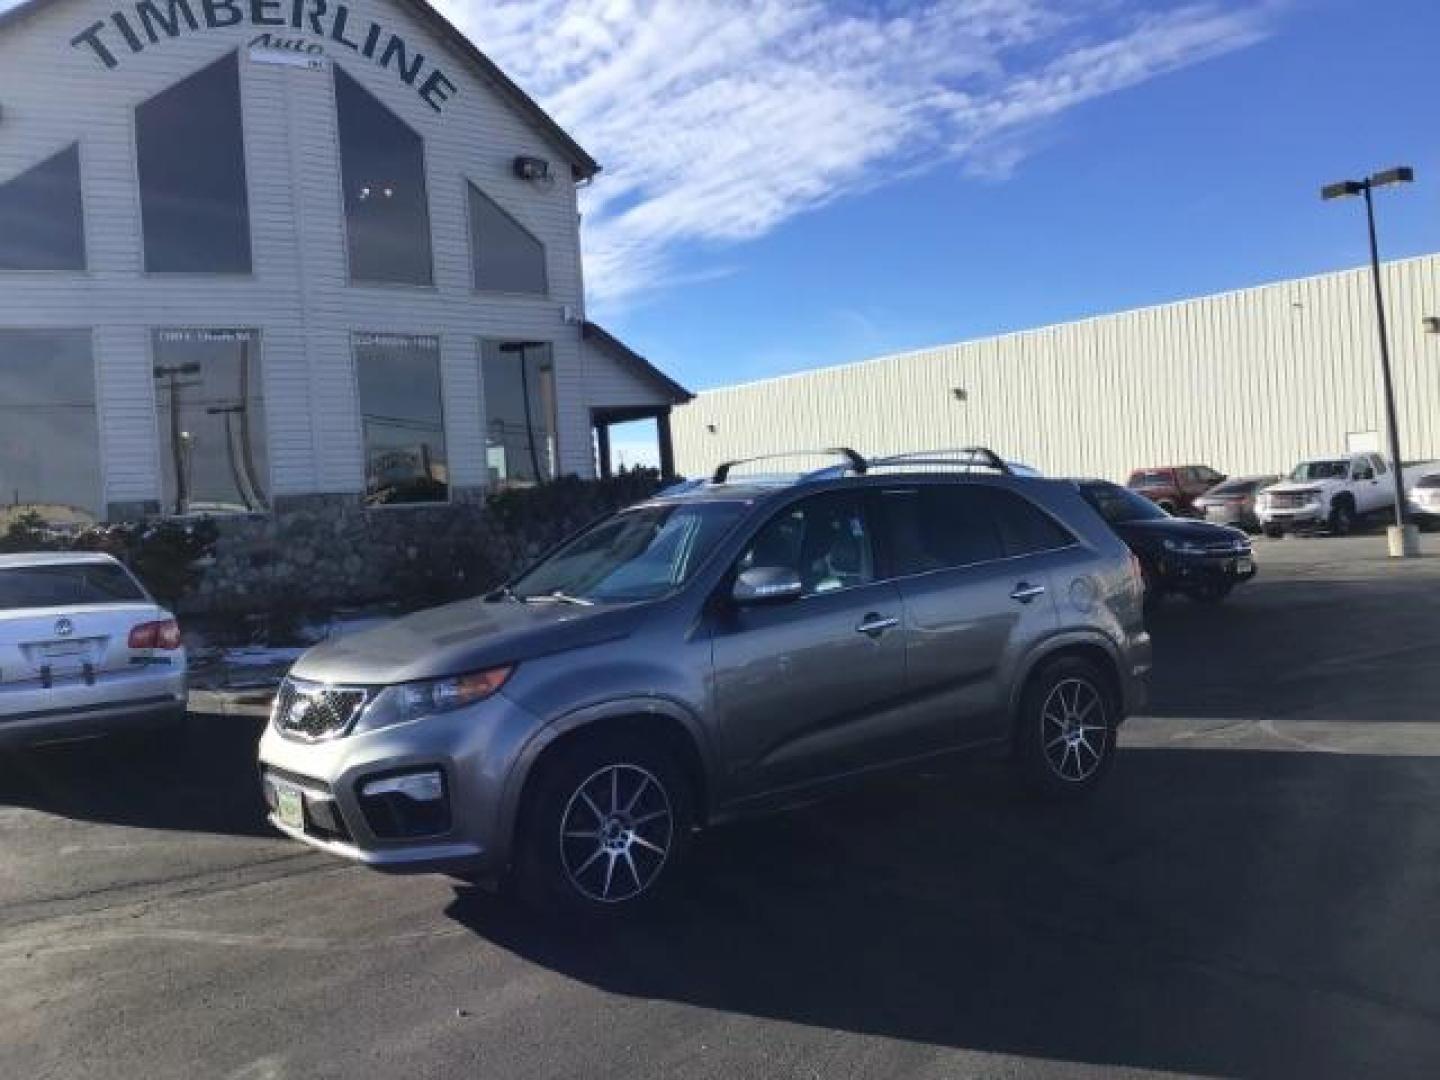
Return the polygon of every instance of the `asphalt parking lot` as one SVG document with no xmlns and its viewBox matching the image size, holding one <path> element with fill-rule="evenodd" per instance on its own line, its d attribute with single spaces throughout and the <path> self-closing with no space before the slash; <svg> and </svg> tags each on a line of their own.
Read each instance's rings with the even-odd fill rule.
<svg viewBox="0 0 1440 1080">
<path fill-rule="evenodd" d="M 878 783 L 852 795 L 705 835 L 679 902 L 653 922 L 596 935 L 534 921 L 496 898 L 441 878 L 391 879 L 311 853 L 273 835 L 263 822 L 253 768 L 254 722 L 197 716 L 185 747 L 108 740 L 0 757 L 0 1075 L 6 1077 L 896 1077 L 1119 1075 L 1130 1071 L 1238 1076 L 1435 1076 L 1440 1051 L 1440 536 L 1424 537 L 1425 559 L 1392 564 L 1374 536 L 1258 541 L 1261 576 L 1215 610 L 1175 600 L 1153 618 L 1158 668 L 1152 709 L 1126 727 L 1125 750 L 1106 790 L 1081 807 L 1035 807 L 1014 794 L 1000 762 L 972 762 Z"/>
</svg>

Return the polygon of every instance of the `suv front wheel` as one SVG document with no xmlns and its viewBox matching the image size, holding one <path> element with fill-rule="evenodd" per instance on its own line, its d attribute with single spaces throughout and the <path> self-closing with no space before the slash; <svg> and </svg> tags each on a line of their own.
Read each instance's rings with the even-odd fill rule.
<svg viewBox="0 0 1440 1080">
<path fill-rule="evenodd" d="M 604 735 L 586 739 L 560 752 L 563 756 L 544 772 L 525 815 L 517 858 L 520 887 L 527 898 L 548 907 L 594 918 L 621 915 L 651 903 L 675 876 L 689 846 L 694 819 L 692 790 L 684 771 L 669 756 L 648 742 L 626 735 Z"/>
<path fill-rule="evenodd" d="M 1088 792 L 1098 785 L 1113 764 L 1119 708 L 1109 682 L 1092 662 L 1074 655 L 1050 662 L 1032 676 L 1022 696 L 1016 722 L 1016 764 L 1023 781 L 1034 794 L 1051 799 L 1075 798 Z"/>
</svg>

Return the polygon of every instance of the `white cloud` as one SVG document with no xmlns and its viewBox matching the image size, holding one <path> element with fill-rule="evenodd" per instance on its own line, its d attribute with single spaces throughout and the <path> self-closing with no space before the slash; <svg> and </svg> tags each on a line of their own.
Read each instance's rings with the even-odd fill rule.
<svg viewBox="0 0 1440 1080">
<path fill-rule="evenodd" d="M 957 159 L 972 176 L 1001 176 L 1024 160 L 1028 132 L 1075 105 L 1263 39 L 1273 19 L 1274 3 L 1221 0 L 1158 5 L 1152 0 L 1096 0 L 1084 14 L 1069 0 L 879 0 L 865 8 L 849 0 L 442 0 L 439 5 L 607 167 L 586 197 L 587 282 L 594 300 L 612 304 L 668 281 L 680 262 L 687 273 L 702 273 L 719 248 L 762 236 L 795 215 L 892 179 Z"/>
</svg>

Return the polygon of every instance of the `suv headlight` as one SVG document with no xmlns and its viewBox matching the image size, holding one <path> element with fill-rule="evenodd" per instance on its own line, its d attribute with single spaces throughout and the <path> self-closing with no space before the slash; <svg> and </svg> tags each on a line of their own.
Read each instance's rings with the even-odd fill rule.
<svg viewBox="0 0 1440 1080">
<path fill-rule="evenodd" d="M 388 727 L 455 710 L 484 700 L 492 696 L 504 685 L 515 669 L 515 664 L 439 679 L 395 685 L 382 689 L 363 711 L 352 730 L 356 734 Z"/>
</svg>

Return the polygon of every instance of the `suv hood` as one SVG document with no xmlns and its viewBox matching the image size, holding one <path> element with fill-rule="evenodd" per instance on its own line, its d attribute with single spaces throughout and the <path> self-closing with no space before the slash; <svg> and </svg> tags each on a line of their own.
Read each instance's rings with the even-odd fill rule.
<svg viewBox="0 0 1440 1080">
<path fill-rule="evenodd" d="M 555 602 L 488 601 L 476 598 L 416 613 L 374 629 L 320 644 L 303 654 L 290 671 L 297 678 L 328 683 L 380 685 L 451 676 L 627 637 L 643 619 L 650 604 L 580 606 Z"/>
<path fill-rule="evenodd" d="M 1347 481 L 1332 478 L 1308 481 L 1286 481 L 1265 487 L 1264 491 L 1272 493 L 1290 493 L 1327 490 L 1337 487 L 1343 487 Z"/>
<path fill-rule="evenodd" d="M 1249 545 L 1249 538 L 1242 531 L 1226 526 L 1200 521 L 1171 518 L 1117 523 L 1113 529 L 1129 544 L 1139 546 L 1159 546 L 1165 539 L 1180 543 L 1188 542 L 1199 545 L 1242 542 Z"/>
</svg>

